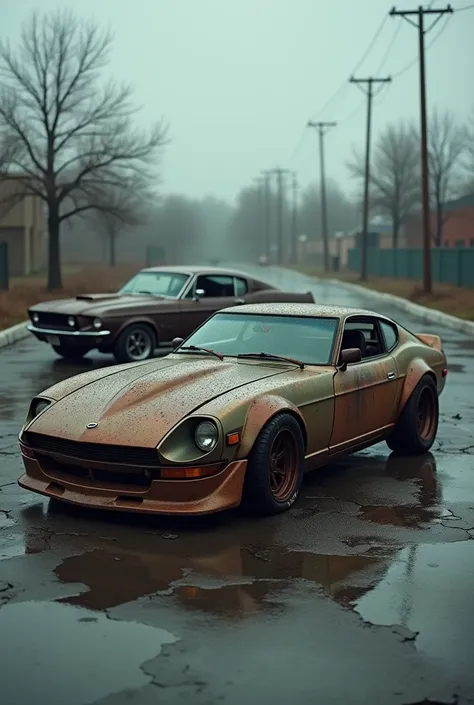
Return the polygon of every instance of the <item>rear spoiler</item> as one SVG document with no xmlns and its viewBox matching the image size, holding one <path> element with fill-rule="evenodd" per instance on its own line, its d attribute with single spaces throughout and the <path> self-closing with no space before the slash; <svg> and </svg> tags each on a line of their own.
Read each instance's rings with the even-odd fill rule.
<svg viewBox="0 0 474 705">
<path fill-rule="evenodd" d="M 420 333 L 415 335 L 422 343 L 441 352 L 442 352 L 442 346 L 441 339 L 439 336 L 431 334 L 424 334 Z"/>
</svg>

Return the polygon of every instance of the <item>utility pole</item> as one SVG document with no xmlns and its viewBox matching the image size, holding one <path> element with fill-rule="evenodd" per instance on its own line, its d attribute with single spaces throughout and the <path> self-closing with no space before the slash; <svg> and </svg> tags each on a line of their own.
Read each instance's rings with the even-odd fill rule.
<svg viewBox="0 0 474 705">
<path fill-rule="evenodd" d="M 419 41 L 420 114 L 421 158 L 422 217 L 423 243 L 423 278 L 424 292 L 428 294 L 432 293 L 430 212 L 429 195 L 429 176 L 427 122 L 426 97 L 425 54 L 425 34 L 424 19 L 425 15 L 436 15 L 437 17 L 431 28 L 444 14 L 453 13 L 453 8 L 449 4 L 443 9 L 429 8 L 425 9 L 421 6 L 413 10 L 396 10 L 394 6 L 390 12 L 390 16 L 400 16 L 407 20 L 418 29 Z M 409 18 L 417 16 L 418 23 L 414 22 Z"/>
<path fill-rule="evenodd" d="M 271 172 L 268 170 L 263 170 L 262 172 L 264 179 L 264 197 L 265 205 L 264 203 L 265 213 L 265 227 L 264 234 L 265 232 L 264 250 L 263 254 L 267 257 L 268 262 L 270 258 L 270 239 L 271 241 L 270 232 L 270 198 L 271 194 L 270 189 L 270 178 Z"/>
<path fill-rule="evenodd" d="M 283 234 L 283 176 L 289 172 L 289 169 L 277 168 L 271 171 L 277 176 L 277 199 L 278 203 L 277 220 L 277 264 L 281 266 L 283 262 L 284 241 Z"/>
<path fill-rule="evenodd" d="M 321 223 L 323 240 L 324 262 L 324 268 L 327 273 L 329 270 L 329 251 L 328 234 L 327 211 L 325 175 L 324 146 L 324 136 L 329 129 L 336 126 L 337 122 L 313 122 L 309 121 L 306 126 L 318 129 L 319 135 L 320 169 L 321 217 Z"/>
<path fill-rule="evenodd" d="M 264 181 L 262 176 L 254 178 L 254 182 L 257 186 L 258 208 L 257 224 L 258 232 L 258 242 L 262 242 L 263 247 L 265 246 L 265 222 L 264 199 L 264 194 L 263 187 Z"/>
<path fill-rule="evenodd" d="M 373 88 L 374 84 L 382 84 L 391 82 L 391 77 L 381 78 L 376 78 L 372 77 L 364 78 L 357 78 L 351 77 L 349 82 L 357 84 L 367 84 L 367 116 L 366 139 L 365 179 L 364 190 L 363 216 L 362 231 L 361 254 L 361 281 L 367 281 L 367 265 L 368 243 L 369 207 L 370 166 L 371 127 L 372 114 Z"/>
<path fill-rule="evenodd" d="M 298 188 L 297 177 L 295 172 L 293 172 L 292 179 L 292 195 L 293 199 L 292 210 L 291 241 L 290 256 L 290 260 L 292 264 L 297 264 L 297 227 L 298 205 Z"/>
</svg>

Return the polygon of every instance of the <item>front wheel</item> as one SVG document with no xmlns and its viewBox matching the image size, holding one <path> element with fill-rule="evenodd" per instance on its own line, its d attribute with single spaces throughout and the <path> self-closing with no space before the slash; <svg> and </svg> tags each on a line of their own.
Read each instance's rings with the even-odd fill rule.
<svg viewBox="0 0 474 705">
<path fill-rule="evenodd" d="M 145 324 L 132 324 L 123 330 L 118 339 L 114 347 L 113 354 L 118 363 L 127 363 L 147 360 L 153 356 L 156 345 L 156 337 L 154 332 L 151 327 Z"/>
<path fill-rule="evenodd" d="M 257 438 L 249 456 L 243 492 L 243 506 L 252 512 L 261 515 L 274 515 L 289 509 L 298 497 L 303 477 L 304 445 L 303 435 L 299 423 L 291 414 L 281 413 L 271 419 L 264 427 Z"/>
<path fill-rule="evenodd" d="M 439 404 L 437 388 L 435 383 L 431 376 L 425 375 L 419 382 L 413 391 L 401 414 L 395 427 L 387 441 L 389 448 L 398 454 L 413 455 L 419 455 L 429 451 L 435 440 L 438 428 L 439 418 Z"/>
</svg>

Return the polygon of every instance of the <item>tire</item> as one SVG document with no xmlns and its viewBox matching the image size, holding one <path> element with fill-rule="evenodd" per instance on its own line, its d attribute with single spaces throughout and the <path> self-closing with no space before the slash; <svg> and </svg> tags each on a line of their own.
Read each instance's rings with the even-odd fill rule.
<svg viewBox="0 0 474 705">
<path fill-rule="evenodd" d="M 271 419 L 260 432 L 249 455 L 243 491 L 242 506 L 253 514 L 263 516 L 274 515 L 287 510 L 293 505 L 299 494 L 303 478 L 304 440 L 300 425 L 292 415 L 287 413 L 280 413 Z M 272 456 L 280 450 L 286 454 L 284 476 L 277 475 L 271 470 Z"/>
<path fill-rule="evenodd" d="M 405 406 L 393 431 L 387 440 L 388 447 L 397 454 L 404 455 L 418 455 L 428 452 L 434 443 L 437 434 L 439 419 L 439 404 L 437 388 L 435 383 L 431 376 L 425 375 L 418 383 Z"/>
<path fill-rule="evenodd" d="M 66 360 L 71 361 L 78 361 L 82 360 L 85 355 L 90 351 L 88 350 L 82 350 L 74 347 L 70 347 L 66 344 L 63 343 L 57 346 L 53 345 L 52 347 L 55 353 Z"/>
<path fill-rule="evenodd" d="M 133 324 L 126 327 L 122 332 L 116 342 L 113 350 L 113 354 L 118 363 L 123 363 L 136 362 L 145 360 L 153 357 L 157 342 L 155 333 L 151 327 L 145 324 Z"/>
</svg>

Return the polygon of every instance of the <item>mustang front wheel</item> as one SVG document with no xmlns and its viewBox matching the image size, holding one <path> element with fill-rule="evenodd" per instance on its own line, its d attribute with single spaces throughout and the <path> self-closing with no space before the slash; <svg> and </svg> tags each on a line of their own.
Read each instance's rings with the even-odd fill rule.
<svg viewBox="0 0 474 705">
<path fill-rule="evenodd" d="M 132 324 L 126 328 L 120 335 L 114 348 L 114 356 L 119 363 L 123 363 L 136 362 L 146 360 L 152 357 L 156 346 L 156 340 L 154 332 L 148 325 L 142 324 Z"/>
<path fill-rule="evenodd" d="M 399 454 L 414 455 L 426 453 L 432 446 L 436 437 L 438 427 L 439 413 L 438 394 L 435 382 L 431 376 L 425 375 L 417 385 L 405 406 L 393 431 L 387 440 L 389 448 Z"/>
<path fill-rule="evenodd" d="M 274 417 L 264 426 L 256 440 L 249 457 L 243 492 L 243 505 L 256 513 L 263 515 L 277 514 L 290 508 L 297 498 L 299 493 L 303 477 L 304 443 L 302 431 L 296 419 L 291 414 L 283 413 Z"/>
</svg>

